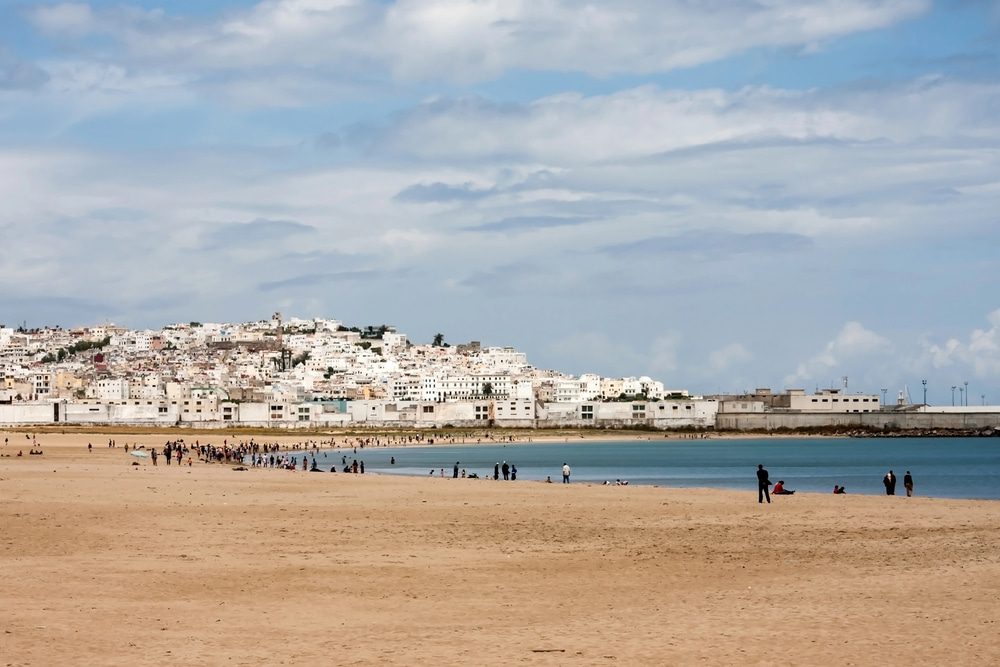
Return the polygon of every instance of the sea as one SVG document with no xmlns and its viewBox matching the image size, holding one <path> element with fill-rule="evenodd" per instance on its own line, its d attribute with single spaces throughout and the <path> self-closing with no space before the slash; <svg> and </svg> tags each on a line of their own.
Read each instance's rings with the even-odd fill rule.
<svg viewBox="0 0 1000 667">
<path fill-rule="evenodd" d="M 756 491 L 756 466 L 763 463 L 773 483 L 783 479 L 786 488 L 799 491 L 832 493 L 834 485 L 844 485 L 848 494 L 884 494 L 883 477 L 891 468 L 898 479 L 896 495 L 905 495 L 901 478 L 909 470 L 914 478 L 916 495 L 949 498 L 1000 499 L 1000 438 L 779 438 L 655 439 L 646 440 L 610 441 L 569 439 L 565 442 L 447 445 L 391 447 L 327 450 L 316 463 L 326 469 L 347 457 L 348 464 L 355 458 L 365 463 L 366 472 L 416 476 L 451 476 L 455 462 L 469 474 L 492 478 L 495 463 L 516 464 L 518 482 L 538 482 L 549 478 L 560 484 L 562 463 L 571 465 L 571 483 L 596 483 L 626 481 L 630 484 L 684 488 L 697 487 Z"/>
</svg>

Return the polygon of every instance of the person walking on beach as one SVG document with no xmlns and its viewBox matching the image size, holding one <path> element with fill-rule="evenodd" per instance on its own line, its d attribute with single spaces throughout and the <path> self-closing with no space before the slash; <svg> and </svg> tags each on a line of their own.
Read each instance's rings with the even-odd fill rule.
<svg viewBox="0 0 1000 667">
<path fill-rule="evenodd" d="M 562 469 L 563 484 L 568 484 L 570 480 L 571 470 L 570 466 L 564 462 Z"/>
<path fill-rule="evenodd" d="M 883 483 L 886 491 L 886 495 L 894 495 L 895 491 L 896 479 L 892 470 L 889 470 L 887 474 L 883 477 Z"/>
<path fill-rule="evenodd" d="M 458 478 L 459 476 L 459 463 L 460 462 L 456 461 L 453 468 L 453 478 Z"/>
<path fill-rule="evenodd" d="M 765 498 L 769 504 L 771 503 L 769 489 L 770 484 L 768 471 L 764 468 L 762 464 L 758 464 L 758 469 L 756 473 L 758 482 L 758 502 L 763 503 Z"/>
<path fill-rule="evenodd" d="M 913 479 L 910 471 L 906 471 L 903 482 L 907 497 L 911 497 L 913 494 Z"/>
<path fill-rule="evenodd" d="M 502 471 L 504 481 L 509 481 L 510 467 L 505 460 L 502 465 Z"/>
</svg>

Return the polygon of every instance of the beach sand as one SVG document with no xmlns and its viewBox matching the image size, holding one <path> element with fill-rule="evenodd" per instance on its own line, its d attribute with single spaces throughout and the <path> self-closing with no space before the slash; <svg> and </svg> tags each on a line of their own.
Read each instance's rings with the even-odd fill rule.
<svg viewBox="0 0 1000 667">
<path fill-rule="evenodd" d="M 747 492 L 503 482 L 258 470 L 234 471 L 230 465 L 130 466 L 134 458 L 106 445 L 108 438 L 162 444 L 169 436 L 40 435 L 44 456 L 28 456 L 30 442 L 19 433 L 1 433 L 12 441 L 0 454 L 26 454 L 0 460 L 0 665 L 184 665 L 455 664 L 595 665 L 606 664 L 1000 664 L 1000 502 L 800 493 L 758 506 L 750 468 Z"/>
</svg>

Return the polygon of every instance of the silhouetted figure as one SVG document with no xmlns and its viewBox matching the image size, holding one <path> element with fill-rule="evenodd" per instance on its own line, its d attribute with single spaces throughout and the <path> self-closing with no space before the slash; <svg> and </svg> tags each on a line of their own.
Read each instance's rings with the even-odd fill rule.
<svg viewBox="0 0 1000 667">
<path fill-rule="evenodd" d="M 903 482 L 907 497 L 911 497 L 913 494 L 913 479 L 910 471 L 906 471 Z"/>
<path fill-rule="evenodd" d="M 759 503 L 763 503 L 766 497 L 767 503 L 771 503 L 769 489 L 770 484 L 768 471 L 764 468 L 762 464 L 758 464 L 758 469 L 756 473 L 758 482 L 758 493 Z"/>
<path fill-rule="evenodd" d="M 886 495 L 895 495 L 896 478 L 892 470 L 889 470 L 883 479 L 883 483 L 886 491 Z"/>
</svg>

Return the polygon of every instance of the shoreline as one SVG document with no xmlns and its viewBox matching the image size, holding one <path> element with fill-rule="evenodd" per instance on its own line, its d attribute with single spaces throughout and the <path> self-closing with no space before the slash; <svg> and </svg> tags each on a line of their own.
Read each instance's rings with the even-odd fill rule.
<svg viewBox="0 0 1000 667">
<path fill-rule="evenodd" d="M 446 480 L 452 478 L 451 463 L 438 460 L 417 464 L 412 460 L 398 459 L 398 467 L 390 467 L 378 458 L 378 452 L 412 449 L 487 448 L 563 445 L 584 445 L 606 443 L 651 442 L 646 437 L 600 438 L 542 438 L 530 441 L 436 442 L 393 442 L 376 445 L 353 442 L 349 439 L 337 441 L 302 439 L 282 434 L 283 438 L 265 439 L 251 437 L 241 440 L 197 438 L 181 439 L 186 446 L 222 446 L 225 440 L 232 446 L 255 442 L 260 445 L 278 445 L 275 456 L 296 457 L 295 473 L 305 473 L 299 464 L 315 450 L 321 474 L 328 475 L 330 466 L 336 467 L 336 477 L 352 476 L 341 469 L 340 456 L 368 462 L 365 477 L 424 479 L 432 476 L 424 473 L 428 466 L 436 471 L 444 464 Z M 123 437 L 113 433 L 92 434 L 8 432 L 0 434 L 0 462 L 58 462 L 73 460 L 83 463 L 99 455 L 105 462 L 107 456 L 117 457 L 117 463 L 123 465 L 134 462 L 125 456 L 125 448 L 160 449 L 175 433 L 161 432 Z M 678 493 L 695 490 L 746 493 L 753 493 L 751 486 L 743 487 L 738 481 L 732 485 L 696 486 L 685 484 L 682 476 L 673 484 L 660 477 L 643 477 L 633 468 L 626 467 L 597 476 L 581 477 L 579 470 L 571 485 L 597 487 L 614 486 L 617 479 L 627 480 L 629 488 L 658 488 Z M 280 467 L 255 467 L 246 460 L 230 459 L 214 461 L 202 460 L 196 452 L 185 455 L 198 467 L 225 469 L 243 465 L 254 474 L 264 471 L 282 474 Z M 540 473 L 537 461 L 519 461 L 520 482 L 528 485 L 543 484 L 548 469 L 543 467 Z M 921 498 L 999 502 L 999 497 L 950 495 L 937 488 L 938 495 L 921 494 Z M 491 481 L 492 464 L 465 463 L 460 467 L 478 475 L 478 481 Z M 825 489 L 806 483 L 806 488 L 796 488 L 797 495 L 831 496 Z M 878 497 L 882 494 L 865 486 L 849 488 L 850 496 Z M 551 471 L 552 483 L 559 486 L 558 465 L 553 464 Z M 719 439 L 723 441 L 756 440 L 754 436 Z M 796 436 L 784 435 L 764 440 L 803 439 Z M 45 453 L 39 457 L 30 454 L 36 447 Z M 151 462 L 143 458 L 139 463 L 142 468 Z M 165 461 L 161 461 L 158 467 L 169 469 Z M 684 439 L 670 439 L 664 441 L 678 443 Z M 87 443 L 93 444 L 93 451 L 88 453 Z M 511 457 L 498 453 L 497 459 Z M 815 440 L 830 439 L 818 435 Z M 326 459 L 327 454 L 334 454 L 334 458 Z M 441 479 L 435 473 L 431 479 Z M 465 461 L 470 454 L 460 457 Z M 413 472 L 395 472 L 405 469 Z"/>
</svg>

